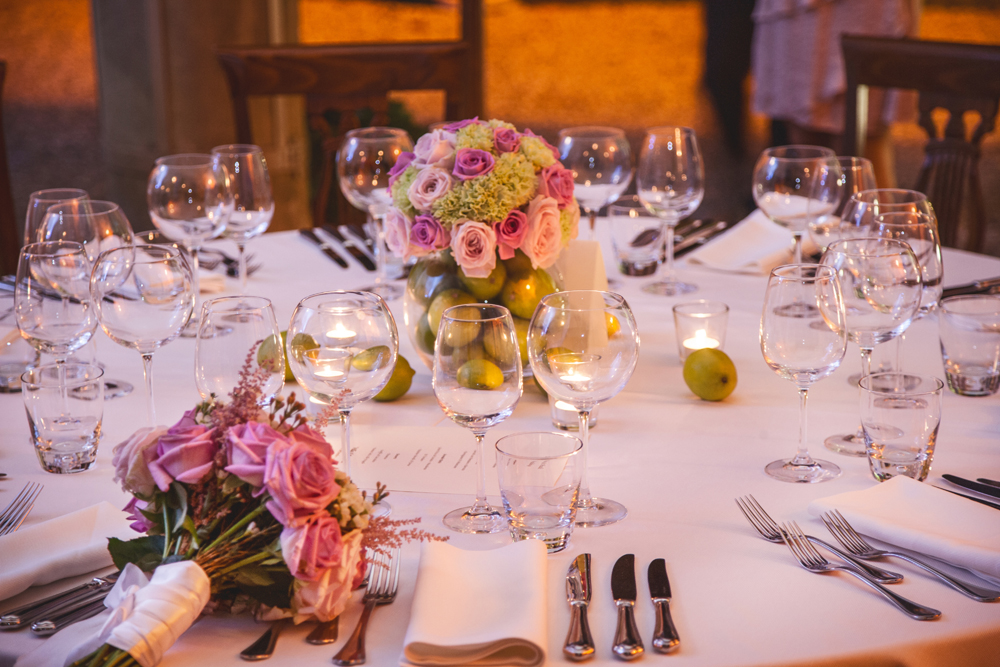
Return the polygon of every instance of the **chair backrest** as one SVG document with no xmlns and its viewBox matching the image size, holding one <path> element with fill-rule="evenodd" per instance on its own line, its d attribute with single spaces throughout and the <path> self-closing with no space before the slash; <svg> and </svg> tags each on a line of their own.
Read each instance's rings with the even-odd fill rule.
<svg viewBox="0 0 1000 667">
<path fill-rule="evenodd" d="M 6 62 L 0 59 L 0 275 L 4 275 L 16 273 L 21 241 L 18 234 L 16 214 L 14 208 L 3 129 L 2 94 L 6 71 Z"/>
<path fill-rule="evenodd" d="M 961 247 L 979 251 L 983 237 L 985 216 L 978 166 L 982 137 L 994 129 L 1000 98 L 1000 47 L 980 45 L 843 35 L 842 42 L 847 82 L 844 144 L 862 156 L 868 116 L 867 92 L 869 86 L 915 90 L 919 92 L 919 123 L 928 132 L 929 140 L 925 147 L 925 156 L 915 188 L 928 196 L 936 211 L 942 243 L 953 247 L 959 244 L 962 219 L 968 220 L 968 229 Z M 971 111 L 979 116 L 978 125 L 966 127 Z M 949 116 L 944 124 L 938 123 L 939 108 Z M 970 203 L 964 212 L 964 202 Z"/>
<path fill-rule="evenodd" d="M 387 124 L 388 96 L 389 91 L 439 90 L 445 93 L 445 113 L 448 120 L 480 115 L 483 107 L 483 81 L 482 0 L 462 0 L 462 33 L 458 42 L 444 42 L 286 46 L 219 49 L 217 55 L 230 85 L 238 142 L 253 143 L 247 99 L 252 96 L 301 95 L 305 96 L 310 128 L 320 134 L 323 156 L 319 183 L 312 206 L 314 227 L 323 224 L 332 190 L 335 186 L 335 156 L 345 132 L 357 126 L 355 111 L 368 108 L 374 112 L 372 125 Z M 331 110 L 340 112 L 340 126 L 332 128 L 323 114 Z"/>
</svg>

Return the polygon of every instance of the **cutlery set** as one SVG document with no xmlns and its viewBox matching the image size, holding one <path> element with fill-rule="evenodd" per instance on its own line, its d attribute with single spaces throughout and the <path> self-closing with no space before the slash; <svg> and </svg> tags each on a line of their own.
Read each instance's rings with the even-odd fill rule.
<svg viewBox="0 0 1000 667">
<path fill-rule="evenodd" d="M 367 249 L 366 243 L 355 236 L 350 230 L 343 226 L 339 228 L 331 225 L 327 225 L 322 228 L 340 244 L 340 248 L 346 251 L 368 271 L 376 271 L 376 266 Z M 348 268 L 348 262 L 339 251 L 337 246 L 324 240 L 314 229 L 300 229 L 299 231 L 302 236 L 319 247 L 328 257 L 344 269 Z"/>
<path fill-rule="evenodd" d="M 612 594 L 617 610 L 617 624 L 612 651 L 615 656 L 624 660 L 633 660 L 644 654 L 644 648 L 635 619 L 635 605 L 638 594 L 634 570 L 635 558 L 633 554 L 626 554 L 619 558 L 613 567 L 611 581 Z M 587 608 L 591 599 L 591 554 L 580 554 L 570 566 L 566 578 L 567 599 L 571 612 L 570 625 L 563 651 L 567 658 L 574 661 L 581 661 L 593 657 L 596 650 L 587 618 Z M 657 652 L 668 653 L 674 651 L 679 646 L 679 637 L 671 617 L 669 607 L 671 592 L 664 559 L 660 558 L 650 562 L 647 573 L 650 596 L 656 610 L 656 618 L 652 645 Z"/>
<path fill-rule="evenodd" d="M 0 617 L 0 630 L 7 631 L 30 627 L 32 632 L 39 636 L 48 636 L 73 623 L 93 616 L 104 610 L 104 599 L 111 590 L 120 573 L 117 572 L 103 577 L 96 577 L 86 583 L 63 592 L 9 611 Z"/>
</svg>

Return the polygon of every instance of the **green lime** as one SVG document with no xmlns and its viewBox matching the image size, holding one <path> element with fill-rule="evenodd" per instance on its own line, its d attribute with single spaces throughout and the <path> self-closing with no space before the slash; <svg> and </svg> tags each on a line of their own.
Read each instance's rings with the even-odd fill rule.
<svg viewBox="0 0 1000 667">
<path fill-rule="evenodd" d="M 520 250 L 516 250 L 513 258 L 502 261 L 507 271 L 508 275 L 515 276 L 529 272 L 533 270 L 531 260 Z"/>
<path fill-rule="evenodd" d="M 474 321 L 463 321 L 449 320 L 446 325 L 442 333 L 444 337 L 442 343 L 452 348 L 458 348 L 467 345 L 475 340 L 479 335 L 482 325 Z M 463 319 L 474 320 L 480 320 L 480 315 L 478 309 L 470 308 L 464 308 L 462 313 Z"/>
<path fill-rule="evenodd" d="M 434 297 L 427 311 L 428 323 L 432 331 L 436 333 L 438 329 L 443 312 L 450 307 L 458 305 L 476 303 L 476 299 L 468 293 L 458 289 L 445 289 Z"/>
<path fill-rule="evenodd" d="M 510 336 L 502 329 L 497 327 L 490 327 L 483 333 L 483 342 L 486 353 L 495 360 L 498 364 L 504 368 L 511 368 L 514 364 L 514 360 L 519 354 L 513 349 L 517 339 L 516 335 Z"/>
<path fill-rule="evenodd" d="M 292 338 L 291 342 L 286 344 L 288 354 L 286 357 L 286 380 L 290 379 L 295 380 L 294 375 L 290 373 L 290 368 L 288 365 L 288 357 L 294 357 L 300 364 L 304 363 L 303 359 L 303 355 L 306 351 L 319 348 L 319 345 L 311 335 L 304 333 L 299 333 Z M 282 333 L 283 337 L 287 338 L 287 331 Z"/>
<path fill-rule="evenodd" d="M 434 355 L 434 350 L 436 335 L 436 330 L 430 327 L 426 311 L 418 321 L 416 338 L 417 344 L 422 351 L 430 355 Z"/>
<path fill-rule="evenodd" d="M 530 320 L 538 303 L 543 297 L 556 291 L 555 286 L 550 276 L 543 270 L 525 272 L 508 278 L 502 289 L 500 297 L 502 304 L 508 308 L 515 317 Z"/>
<path fill-rule="evenodd" d="M 264 339 L 259 346 L 257 356 L 257 363 L 259 367 L 270 373 L 277 373 L 282 370 L 283 362 L 282 346 L 283 340 L 277 336 L 273 335 Z"/>
<path fill-rule="evenodd" d="M 486 278 L 475 278 L 466 276 L 463 270 L 459 269 L 458 275 L 459 279 L 466 290 L 479 300 L 484 301 L 492 298 L 496 296 L 501 292 L 507 277 L 507 270 L 502 262 L 497 262 L 496 266 Z"/>
<path fill-rule="evenodd" d="M 390 378 L 387 383 L 379 393 L 374 396 L 374 401 L 384 402 L 388 402 L 396 400 L 406 394 L 412 384 L 412 379 L 415 373 L 409 363 L 402 355 L 398 355 L 397 360 Z"/>
<path fill-rule="evenodd" d="M 351 365 L 354 369 L 365 372 L 379 369 L 386 365 L 389 361 L 391 357 L 391 352 L 388 346 L 381 345 L 369 348 L 359 353 L 352 358 Z"/>
<path fill-rule="evenodd" d="M 528 351 L 528 343 L 527 338 L 530 321 L 525 319 L 514 317 L 513 319 L 515 331 L 519 348 L 520 358 L 523 366 L 527 366 L 529 362 Z"/>
<path fill-rule="evenodd" d="M 490 390 L 498 388 L 503 384 L 504 378 L 501 369 L 493 362 L 483 359 L 473 359 L 464 363 L 458 370 L 457 377 L 458 384 L 463 387 L 480 390 Z"/>
<path fill-rule="evenodd" d="M 691 353 L 685 362 L 683 369 L 683 379 L 692 392 L 704 400 L 715 401 L 721 401 L 731 394 L 737 383 L 737 374 L 735 366 L 730 358 L 722 351 L 710 348 L 704 348 Z"/>
<path fill-rule="evenodd" d="M 535 385 L 542 394 L 543 396 L 548 397 L 548 394 L 544 388 L 543 388 L 538 379 L 536 375 L 531 375 Z"/>
</svg>

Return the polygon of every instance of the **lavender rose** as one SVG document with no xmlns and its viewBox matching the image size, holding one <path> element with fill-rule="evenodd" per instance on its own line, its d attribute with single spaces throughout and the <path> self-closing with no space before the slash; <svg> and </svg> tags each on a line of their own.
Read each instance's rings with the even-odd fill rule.
<svg viewBox="0 0 1000 667">
<path fill-rule="evenodd" d="M 514 129 L 502 127 L 498 127 L 494 129 L 494 145 L 499 153 L 509 153 L 518 151 L 520 147 L 520 134 Z"/>
<path fill-rule="evenodd" d="M 453 233 L 451 245 L 454 257 L 466 276 L 473 278 L 487 278 L 496 266 L 496 237 L 494 232 L 486 223 L 467 221 L 455 226 Z"/>
<path fill-rule="evenodd" d="M 449 234 L 437 219 L 429 215 L 417 215 L 410 229 L 410 241 L 411 247 L 415 247 L 427 252 L 438 250 L 449 246 L 450 238 Z"/>
<path fill-rule="evenodd" d="M 340 564 L 343 554 L 343 547 L 339 522 L 323 511 L 300 526 L 283 528 L 280 538 L 282 555 L 292 575 L 297 579 L 308 581 L 316 581 L 325 570 Z"/>
<path fill-rule="evenodd" d="M 413 152 L 405 151 L 400 153 L 395 163 L 389 172 L 388 184 L 390 188 L 415 159 L 415 155 Z"/>
<path fill-rule="evenodd" d="M 528 219 L 524 212 L 516 209 L 510 212 L 505 220 L 494 225 L 494 231 L 496 235 L 500 259 L 505 260 L 514 257 L 516 248 L 519 248 L 528 230 Z"/>
<path fill-rule="evenodd" d="M 555 199 L 560 210 L 565 208 L 574 201 L 574 180 L 572 171 L 565 169 L 561 164 L 557 163 L 543 169 L 539 175 L 538 194 Z"/>
<path fill-rule="evenodd" d="M 167 431 L 166 427 L 146 427 L 138 430 L 129 438 L 114 447 L 112 464 L 115 468 L 114 481 L 120 482 L 124 491 L 147 496 L 153 493 L 156 485 L 148 466 L 146 454 L 146 450 L 154 449 L 160 436 L 164 435 Z"/>
<path fill-rule="evenodd" d="M 226 446 L 228 464 L 225 470 L 255 487 L 263 487 L 267 452 L 274 441 L 288 441 L 283 435 L 268 425 L 254 422 L 247 423 L 230 428 L 227 435 Z"/>
<path fill-rule="evenodd" d="M 146 533 L 153 528 L 153 524 L 139 511 L 148 508 L 148 503 L 140 500 L 134 495 L 129 502 L 122 510 L 126 512 L 128 520 L 131 520 L 130 527 L 137 532 L 142 533 Z"/>
<path fill-rule="evenodd" d="M 466 119 L 448 124 L 442 127 L 445 130 L 451 132 L 455 132 L 469 125 L 476 124 L 480 124 L 478 116 L 471 119 Z"/>
<path fill-rule="evenodd" d="M 329 455 L 322 453 L 310 441 L 293 439 L 286 443 L 277 440 L 268 450 L 264 478 L 264 485 L 272 497 L 265 504 L 273 516 L 286 527 L 298 527 L 323 509 L 336 498 L 341 488 L 335 481 L 335 471 Z"/>
<path fill-rule="evenodd" d="M 492 154 L 481 149 L 463 148 L 458 151 L 456 157 L 452 174 L 463 181 L 468 180 L 485 175 L 492 171 L 495 165 L 495 160 Z"/>
<path fill-rule="evenodd" d="M 410 201 L 417 210 L 423 212 L 428 212 L 432 204 L 439 199 L 451 189 L 452 180 L 447 171 L 436 167 L 429 167 L 420 171 L 410 186 L 407 193 Z"/>
<path fill-rule="evenodd" d="M 388 249 L 395 255 L 404 259 L 409 258 L 411 220 L 396 207 L 390 207 L 384 221 L 385 242 Z"/>
<path fill-rule="evenodd" d="M 214 439 L 216 429 L 197 424 L 193 419 L 193 410 L 185 414 L 183 418 L 158 439 L 156 449 L 151 448 L 146 451 L 146 457 L 150 473 L 160 491 L 167 491 L 173 481 L 191 484 L 200 482 L 212 472 L 214 459 L 218 449 Z"/>
<path fill-rule="evenodd" d="M 560 216 L 556 200 L 550 197 L 537 196 L 529 204 L 527 213 L 528 223 L 528 230 L 520 248 L 531 260 L 533 268 L 547 268 L 553 264 L 558 257 L 561 247 L 561 231 Z"/>
<path fill-rule="evenodd" d="M 456 138 L 453 132 L 437 129 L 420 137 L 414 148 L 415 158 L 411 164 L 420 169 L 432 166 L 450 170 L 455 160 Z"/>
</svg>

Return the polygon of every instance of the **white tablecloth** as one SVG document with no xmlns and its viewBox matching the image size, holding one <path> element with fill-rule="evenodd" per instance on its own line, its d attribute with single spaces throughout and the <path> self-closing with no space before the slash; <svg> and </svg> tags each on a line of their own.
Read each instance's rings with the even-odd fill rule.
<svg viewBox="0 0 1000 667">
<path fill-rule="evenodd" d="M 797 520 L 806 531 L 826 537 L 825 529 L 805 511 L 810 500 L 875 484 L 863 459 L 841 457 L 822 449 L 824 436 L 853 430 L 858 424 L 858 394 L 845 379 L 860 368 L 858 349 L 851 346 L 842 368 L 810 391 L 809 428 L 812 454 L 832 459 L 845 470 L 841 478 L 819 485 L 791 485 L 772 480 L 763 473 L 765 463 L 794 453 L 797 435 L 797 399 L 794 387 L 771 372 L 761 357 L 757 331 L 766 278 L 715 273 L 681 267 L 682 277 L 699 285 L 699 292 L 679 299 L 647 295 L 638 288 L 650 279 L 619 276 L 606 244 L 607 266 L 635 313 L 642 339 L 638 370 L 622 393 L 601 407 L 590 450 L 590 480 L 593 492 L 625 503 L 629 517 L 610 527 L 577 531 L 567 552 L 549 557 L 548 663 L 563 664 L 561 649 L 569 618 L 562 579 L 573 556 L 584 551 L 593 553 L 593 597 L 590 620 L 597 644 L 596 664 L 617 664 L 611 653 L 615 614 L 609 583 L 612 564 L 622 553 L 635 553 L 639 584 L 638 625 L 648 648 L 654 621 L 644 569 L 653 558 L 665 557 L 674 593 L 673 613 L 682 641 L 678 654 L 645 659 L 680 665 L 997 665 L 1000 660 L 1000 604 L 975 603 L 902 563 L 888 564 L 907 576 L 896 592 L 944 612 L 937 622 L 913 622 L 847 575 L 815 576 L 798 567 L 785 547 L 758 538 L 732 502 L 735 496 L 753 493 L 777 520 Z M 33 457 L 20 395 L 0 395 L 0 469 L 10 477 L 0 482 L 0 506 L 29 479 L 47 485 L 27 522 L 36 523 L 103 500 L 124 506 L 126 498 L 111 480 L 111 447 L 145 422 L 140 357 L 99 334 L 98 347 L 108 377 L 128 380 L 137 386 L 133 395 L 106 403 L 105 434 L 96 469 L 66 478 L 43 473 Z M 296 233 L 275 233 L 249 244 L 263 266 L 249 281 L 249 293 L 271 298 L 283 329 L 298 299 L 319 291 L 356 288 L 369 284 L 372 276 L 357 266 L 342 270 Z M 683 385 L 670 306 L 695 297 L 722 300 L 731 306 L 726 348 L 740 376 L 735 393 L 722 403 L 701 402 Z M 947 471 L 965 477 L 1000 477 L 1000 397 L 966 398 L 946 393 L 933 477 Z M 362 403 L 354 412 L 355 445 L 364 450 L 385 426 L 406 426 L 415 434 L 465 444 L 472 436 L 446 419 L 434 400 L 428 373 L 403 334 L 400 351 L 418 368 L 410 394 L 395 404 Z M 198 621 L 164 658 L 163 665 L 242 665 L 237 654 L 264 630 L 247 617 L 212 616 Z M 156 353 L 154 363 L 157 413 L 161 423 L 172 423 L 198 399 L 193 376 L 194 340 L 178 339 Z M 398 601 L 374 612 L 368 646 L 368 665 L 397 665 L 410 612 L 418 547 L 405 547 Z M 423 527 L 446 535 L 439 517 L 471 499 L 474 483 L 449 493 L 394 493 L 391 499 L 395 518 L 423 516 Z M 342 619 L 340 643 L 325 648 L 305 644 L 306 626 L 285 631 L 270 665 L 326 664 L 352 630 L 361 607 L 353 603 Z M 934 318 L 916 323 L 905 338 L 905 369 L 943 377 Z M 947 285 L 1000 274 L 1000 260 L 954 251 L 944 253 Z M 551 430 L 547 404 L 539 393 L 529 387 L 503 430 Z M 21 632 L 0 634 L 0 666 L 36 645 L 39 640 Z M 510 540 L 504 536 L 453 536 L 452 545 L 488 549 Z M 55 585 L 0 603 L 0 611 L 59 587 Z M 402 301 L 390 304 L 402 329 Z"/>
</svg>

